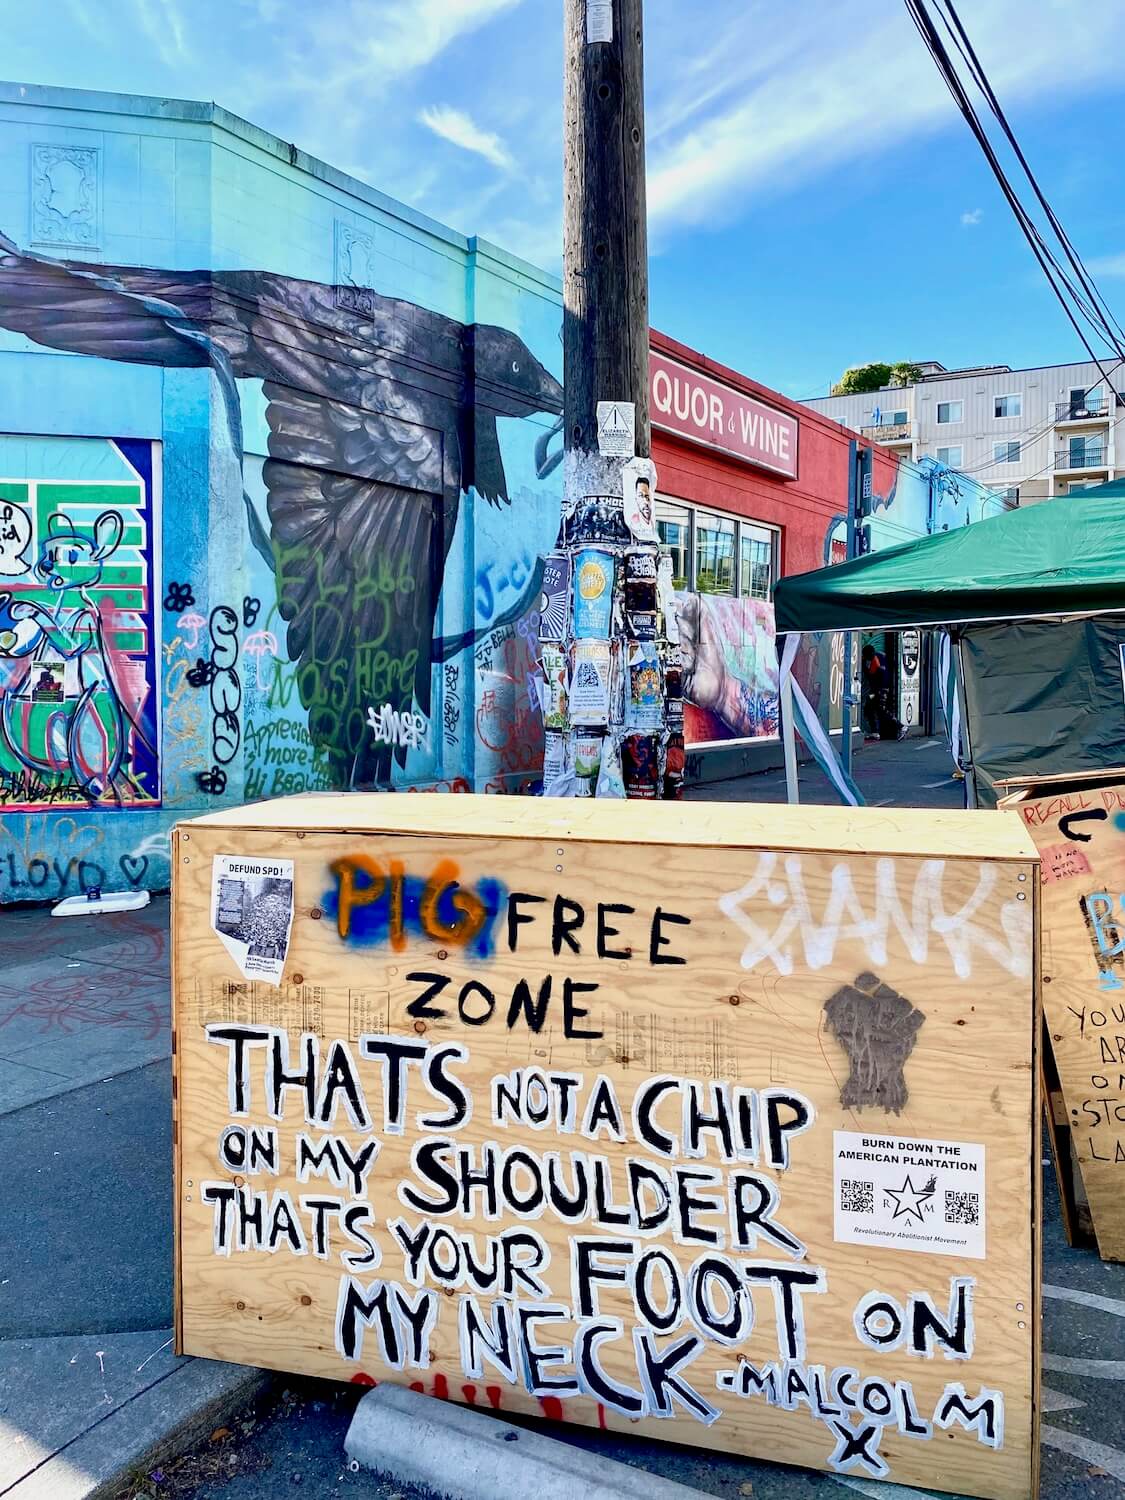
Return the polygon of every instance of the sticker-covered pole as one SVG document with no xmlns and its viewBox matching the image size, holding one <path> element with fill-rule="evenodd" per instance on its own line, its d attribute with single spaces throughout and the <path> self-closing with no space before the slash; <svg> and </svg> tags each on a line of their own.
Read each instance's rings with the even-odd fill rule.
<svg viewBox="0 0 1125 1500">
<path fill-rule="evenodd" d="M 683 751 L 678 634 L 669 560 L 662 569 L 655 523 L 655 471 L 651 465 L 648 408 L 648 299 L 644 129 L 642 0 L 565 0 L 564 295 L 564 496 L 558 549 L 545 564 L 543 652 L 546 743 L 544 784 L 547 794 L 656 796 L 677 795 L 682 786 Z"/>
</svg>

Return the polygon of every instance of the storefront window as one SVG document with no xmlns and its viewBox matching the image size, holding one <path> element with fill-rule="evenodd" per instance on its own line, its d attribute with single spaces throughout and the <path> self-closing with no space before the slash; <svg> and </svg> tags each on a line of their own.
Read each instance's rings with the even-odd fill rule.
<svg viewBox="0 0 1125 1500">
<path fill-rule="evenodd" d="M 656 528 L 661 545 L 670 552 L 673 560 L 673 584 L 676 590 L 685 590 L 688 585 L 689 536 L 690 512 L 684 507 L 657 499 L 656 506 Z"/>
<path fill-rule="evenodd" d="M 699 510 L 695 519 L 695 591 L 707 594 L 734 594 L 735 524 L 733 520 Z"/>
<path fill-rule="evenodd" d="M 773 534 L 765 529 L 743 522 L 740 528 L 740 592 L 742 596 L 768 601 L 771 596 L 773 576 Z"/>
</svg>

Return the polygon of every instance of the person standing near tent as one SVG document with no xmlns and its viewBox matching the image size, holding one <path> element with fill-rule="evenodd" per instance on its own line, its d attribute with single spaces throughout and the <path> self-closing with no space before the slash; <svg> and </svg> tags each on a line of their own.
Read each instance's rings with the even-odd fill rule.
<svg viewBox="0 0 1125 1500">
<path fill-rule="evenodd" d="M 871 736 L 886 740 L 904 738 L 907 732 L 906 728 L 891 712 L 888 705 L 890 686 L 890 675 L 883 659 L 869 643 L 863 648 L 862 659 L 863 701 L 863 713 Z"/>
</svg>

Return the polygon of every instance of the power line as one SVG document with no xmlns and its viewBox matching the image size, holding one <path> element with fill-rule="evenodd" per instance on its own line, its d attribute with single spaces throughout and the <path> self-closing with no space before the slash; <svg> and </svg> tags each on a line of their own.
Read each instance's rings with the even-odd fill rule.
<svg viewBox="0 0 1125 1500">
<path fill-rule="evenodd" d="M 941 17 L 962 54 L 966 59 L 981 90 L 1007 139 L 1068 259 L 1079 278 L 1087 295 L 1100 312 L 1102 319 L 1110 323 L 1120 338 L 1125 339 L 1125 332 L 1100 293 L 1043 191 L 1008 121 L 951 0 L 944 0 L 946 14 Z"/>
<path fill-rule="evenodd" d="M 1082 302 L 1013 189 L 978 117 L 976 111 L 933 22 L 925 7 L 926 0 L 906 0 L 907 8 L 957 106 L 977 140 L 1012 210 L 1056 297 L 1091 359 L 1098 363 L 1097 357 L 1059 285 L 1065 286 L 1075 304 L 1092 327 L 1105 339 L 1105 334 L 1097 325 L 1096 315 Z M 1112 344 L 1112 337 L 1105 340 Z"/>
<path fill-rule="evenodd" d="M 1012 186 L 930 14 L 926 8 L 927 0 L 905 0 L 906 7 L 946 86 L 978 142 L 1008 203 L 1057 300 L 1089 355 L 1109 385 L 1109 377 L 1075 314 L 1083 316 L 1093 332 L 1119 358 L 1125 357 L 1125 347 L 1102 310 L 1104 303 L 1084 267 L 1077 271 L 1083 289 L 1079 290 L 1044 238 Z M 990 102 L 996 97 L 950 1 L 946 0 L 951 20 L 938 11 L 978 86 Z M 1055 232 L 1073 265 L 1080 266 L 1077 257 L 1060 227 Z M 1008 139 L 1015 144 L 1014 134 L 1004 119 L 1002 126 Z M 1047 204 L 1052 227 L 1059 222 Z M 1003 114 L 997 100 L 993 111 Z M 1034 184 L 1042 204 L 1046 199 Z"/>
</svg>

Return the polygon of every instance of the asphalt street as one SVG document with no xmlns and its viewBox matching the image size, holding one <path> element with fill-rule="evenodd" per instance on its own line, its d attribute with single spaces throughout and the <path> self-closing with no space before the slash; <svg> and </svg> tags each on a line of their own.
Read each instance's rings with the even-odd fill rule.
<svg viewBox="0 0 1125 1500">
<path fill-rule="evenodd" d="M 964 783 L 954 778 L 951 754 L 942 738 L 912 736 L 902 741 L 870 741 L 857 748 L 853 761 L 853 776 L 868 806 L 959 808 L 964 807 Z M 784 771 L 775 770 L 691 787 L 686 794 L 689 801 L 747 801 L 777 803 L 787 801 Z M 838 805 L 838 797 L 815 763 L 807 762 L 799 767 L 799 789 L 801 802 L 820 805 Z"/>
</svg>

